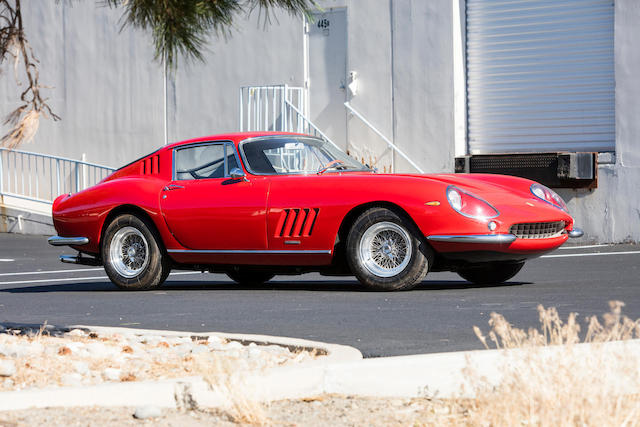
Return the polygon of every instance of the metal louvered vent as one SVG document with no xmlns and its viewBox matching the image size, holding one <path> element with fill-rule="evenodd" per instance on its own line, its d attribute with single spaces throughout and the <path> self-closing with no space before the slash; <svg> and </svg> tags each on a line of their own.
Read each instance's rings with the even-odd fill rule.
<svg viewBox="0 0 640 427">
<path fill-rule="evenodd" d="M 158 174 L 159 172 L 159 155 L 155 155 L 150 157 L 143 160 L 141 166 L 141 174 L 145 175 Z"/>
<path fill-rule="evenodd" d="M 319 210 L 318 208 L 293 208 L 289 209 L 283 209 L 275 229 L 275 237 L 308 237 L 312 234 Z"/>
<path fill-rule="evenodd" d="M 565 221 L 557 221 L 553 222 L 523 223 L 511 225 L 510 233 L 515 235 L 517 238 L 526 239 L 541 239 L 559 236 L 563 231 L 565 227 Z"/>
<path fill-rule="evenodd" d="M 560 151 L 611 151 L 615 148 L 614 18 L 614 0 L 466 0 L 466 38 L 468 141 L 470 154 Z"/>
</svg>

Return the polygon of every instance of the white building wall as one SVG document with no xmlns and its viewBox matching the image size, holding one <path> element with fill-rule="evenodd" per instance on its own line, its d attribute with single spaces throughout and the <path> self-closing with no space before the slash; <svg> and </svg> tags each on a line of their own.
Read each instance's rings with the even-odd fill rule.
<svg viewBox="0 0 640 427">
<path fill-rule="evenodd" d="M 452 3 L 448 0 L 394 0 L 394 69 L 395 133 L 397 145 L 402 149 L 427 172 L 452 172 L 454 161 L 454 100 L 453 77 L 453 49 L 452 34 L 453 16 Z M 402 159 L 398 159 L 398 170 L 411 170 Z"/>
<path fill-rule="evenodd" d="M 255 12 L 250 19 L 238 19 L 237 26 L 228 39 L 212 40 L 205 58 L 205 63 L 181 63 L 176 76 L 169 77 L 169 141 L 178 141 L 194 137 L 239 130 L 239 90 L 240 86 L 257 85 L 286 84 L 293 86 L 303 86 L 303 24 L 301 18 L 293 18 L 285 13 L 275 13 L 266 27 Z"/>
<path fill-rule="evenodd" d="M 97 2 L 54 2 L 47 0 L 31 0 L 22 4 L 27 34 L 41 63 L 40 83 L 55 87 L 45 91 L 55 112 L 63 118 L 59 123 L 43 119 L 35 140 L 21 149 L 78 158 L 86 152 L 87 160 L 117 167 L 162 145 L 164 137 L 163 76 L 161 66 L 152 60 L 152 43 L 148 35 L 128 29 L 120 33 L 120 12 L 99 6 Z M 347 69 L 358 72 L 359 89 L 349 102 L 385 135 L 390 138 L 427 172 L 452 172 L 454 157 L 465 152 L 464 79 L 459 78 L 464 74 L 464 0 L 322 0 L 323 7 L 347 7 L 348 34 Z M 240 86 L 285 83 L 296 86 L 304 85 L 304 42 L 302 20 L 278 12 L 265 28 L 255 12 L 250 19 L 239 19 L 229 40 L 213 40 L 205 63 L 181 64 L 176 76 L 168 79 L 168 132 L 170 141 L 238 129 L 238 91 Z M 636 80 L 640 69 L 640 42 L 636 23 L 640 21 L 640 4 L 635 0 L 615 0 L 616 153 L 600 156 L 597 190 L 560 190 L 577 222 L 587 232 L 584 241 L 615 242 L 640 239 L 640 149 L 640 86 Z M 359 157 L 375 156 L 385 150 L 385 144 L 353 116 L 348 119 L 349 148 Z M 17 91 L 10 69 L 0 79 L 0 113 L 7 113 L 16 107 Z M 414 172 L 398 155 L 395 159 L 397 171 Z M 380 170 L 391 163 L 389 154 L 379 159 Z"/>
<path fill-rule="evenodd" d="M 635 0 L 615 0 L 614 42 L 615 74 L 616 89 L 615 94 L 616 138 L 615 153 L 600 155 L 600 164 L 598 168 L 598 188 L 594 190 L 565 190 L 561 192 L 578 224 L 584 228 L 586 241 L 607 242 L 640 241 L 640 119 L 640 85 L 637 80 L 640 69 L 640 43 L 638 22 L 640 22 L 640 3 Z"/>
<path fill-rule="evenodd" d="M 40 63 L 40 84 L 53 87 L 42 91 L 42 95 L 50 98 L 51 108 L 63 119 L 58 122 L 42 119 L 35 140 L 19 147 L 24 150 L 79 158 L 85 152 L 89 161 L 115 166 L 126 162 L 158 145 L 163 139 L 162 116 L 162 71 L 152 60 L 149 38 L 142 34 L 125 31 L 119 34 L 119 13 L 103 7 L 98 7 L 95 2 L 74 2 L 72 8 L 67 1 L 57 2 L 45 0 L 33 0 L 21 3 L 26 34 Z M 4 64 L 4 74 L 0 77 L 0 113 L 7 114 L 18 106 L 20 87 L 16 87 L 11 64 Z M 9 129 L 3 126 L 0 130 L 3 134 Z"/>
<path fill-rule="evenodd" d="M 157 148 L 164 143 L 163 67 L 153 60 L 152 41 L 145 33 L 129 29 L 119 32 L 121 11 L 104 7 L 97 1 L 74 2 L 42 0 L 23 2 L 23 15 L 26 33 L 40 62 L 40 83 L 54 88 L 42 90 L 56 114 L 63 118 L 59 122 L 43 119 L 34 141 L 19 147 L 24 150 L 57 155 L 79 159 L 85 152 L 88 161 L 118 167 Z M 213 39 L 205 63 L 186 63 L 181 58 L 177 75 L 168 77 L 168 130 L 169 142 L 192 137 L 238 130 L 238 90 L 241 85 L 260 83 L 286 83 L 302 86 L 303 72 L 302 49 L 302 22 L 300 18 L 293 19 L 286 13 L 273 13 L 270 25 L 264 26 L 255 12 L 249 19 L 240 18 L 229 40 Z M 6 114 L 16 108 L 19 94 L 10 64 L 0 79 L 0 113 Z M 6 126 L 0 128 L 3 135 L 8 130 Z"/>
</svg>

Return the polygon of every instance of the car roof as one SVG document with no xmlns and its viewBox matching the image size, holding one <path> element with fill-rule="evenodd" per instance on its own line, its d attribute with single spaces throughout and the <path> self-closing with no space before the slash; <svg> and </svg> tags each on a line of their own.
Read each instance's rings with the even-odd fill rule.
<svg viewBox="0 0 640 427">
<path fill-rule="evenodd" d="M 293 135 L 298 136 L 311 136 L 306 134 L 285 132 L 270 132 L 263 131 L 259 132 L 240 132 L 221 134 L 207 136 L 190 139 L 170 144 L 162 148 L 164 150 L 170 150 L 176 147 L 189 144 L 201 142 L 218 141 L 225 140 L 234 142 L 236 145 L 240 142 L 246 139 L 267 136 L 289 136 Z"/>
</svg>

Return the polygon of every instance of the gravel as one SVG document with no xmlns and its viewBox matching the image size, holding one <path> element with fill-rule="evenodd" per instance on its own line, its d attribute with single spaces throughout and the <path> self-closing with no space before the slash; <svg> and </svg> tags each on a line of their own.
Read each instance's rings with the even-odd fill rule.
<svg viewBox="0 0 640 427">
<path fill-rule="evenodd" d="M 16 371 L 15 363 L 11 360 L 0 360 L 0 377 L 10 377 L 14 375 L 15 375 Z"/>
<path fill-rule="evenodd" d="M 270 345 L 243 344 L 237 341 L 229 340 L 214 335 L 197 337 L 154 334 L 118 333 L 99 333 L 78 329 L 64 332 L 48 327 L 39 331 L 15 329 L 8 329 L 0 333 L 0 392 L 42 387 L 92 385 L 107 382 L 156 380 L 200 375 L 206 378 L 237 371 L 258 370 L 265 368 L 310 361 L 318 357 L 308 351 L 294 352 L 285 347 Z"/>
<path fill-rule="evenodd" d="M 141 419 L 154 418 L 161 417 L 163 412 L 162 409 L 154 406 L 144 406 L 136 408 L 133 417 L 137 419 Z"/>
<path fill-rule="evenodd" d="M 464 425 L 464 415 L 454 420 L 447 406 L 442 401 L 422 399 L 388 399 L 328 395 L 306 400 L 286 400 L 274 402 L 254 408 L 252 412 L 243 414 L 234 411 L 210 410 L 197 410 L 181 411 L 149 407 L 129 408 L 52 408 L 31 410 L 0 412 L 0 426 L 25 426 L 36 425 L 59 426 L 138 426 L 142 424 L 157 426 L 223 426 L 248 425 L 252 424 L 247 417 L 252 417 L 254 425 L 321 427 L 330 426 L 415 426 Z"/>
</svg>

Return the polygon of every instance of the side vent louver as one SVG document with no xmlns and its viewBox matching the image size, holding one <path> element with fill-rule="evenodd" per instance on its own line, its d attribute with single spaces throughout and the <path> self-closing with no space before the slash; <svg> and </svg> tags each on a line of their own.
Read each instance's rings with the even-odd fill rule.
<svg viewBox="0 0 640 427">
<path fill-rule="evenodd" d="M 282 212 L 275 229 L 275 237 L 308 237 L 312 234 L 319 210 L 318 208 L 292 208 L 290 209 L 284 209 Z"/>
<path fill-rule="evenodd" d="M 141 162 L 141 174 L 145 175 L 158 174 L 159 172 L 159 155 L 155 155 L 148 158 Z"/>
</svg>

